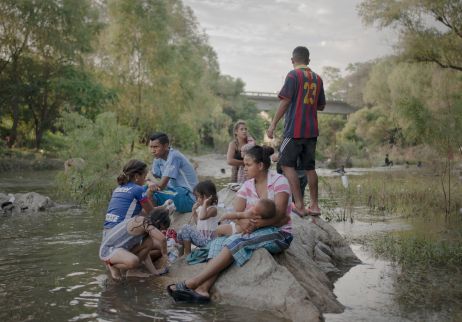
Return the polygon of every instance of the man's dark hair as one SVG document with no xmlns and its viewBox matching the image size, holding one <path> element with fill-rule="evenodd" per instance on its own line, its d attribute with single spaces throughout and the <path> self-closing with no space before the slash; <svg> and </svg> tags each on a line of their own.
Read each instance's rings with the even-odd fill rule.
<svg viewBox="0 0 462 322">
<path fill-rule="evenodd" d="M 162 132 L 156 132 L 150 135 L 150 141 L 154 141 L 157 140 L 163 145 L 167 144 L 169 143 L 169 139 L 167 135 L 168 134 L 166 134 Z"/>
<path fill-rule="evenodd" d="M 293 60 L 297 62 L 302 63 L 308 64 L 310 59 L 309 60 L 310 55 L 309 51 L 306 47 L 302 46 L 297 46 L 293 51 L 292 56 Z"/>
</svg>

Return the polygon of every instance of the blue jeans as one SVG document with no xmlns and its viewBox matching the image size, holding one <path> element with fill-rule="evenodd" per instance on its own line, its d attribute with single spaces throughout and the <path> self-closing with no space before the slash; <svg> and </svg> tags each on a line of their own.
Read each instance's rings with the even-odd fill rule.
<svg viewBox="0 0 462 322">
<path fill-rule="evenodd" d="M 153 195 L 154 203 L 159 206 L 163 204 L 166 200 L 171 199 L 174 203 L 177 211 L 181 213 L 192 212 L 192 207 L 195 202 L 195 200 L 192 195 L 186 188 L 180 187 L 176 187 L 175 189 L 169 188 L 166 190 L 155 192 Z"/>
</svg>

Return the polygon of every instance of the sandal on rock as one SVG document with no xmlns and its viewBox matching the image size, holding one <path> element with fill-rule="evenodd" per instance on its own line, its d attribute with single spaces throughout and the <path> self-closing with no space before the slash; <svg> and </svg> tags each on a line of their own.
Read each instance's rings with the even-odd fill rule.
<svg viewBox="0 0 462 322">
<path fill-rule="evenodd" d="M 175 284 L 171 284 L 167 286 L 167 291 L 170 296 L 177 302 L 198 303 L 196 304 L 206 303 L 210 302 L 210 298 L 202 295 L 198 293 L 194 290 L 186 286 L 186 282 L 182 281 Z M 175 291 L 170 287 L 175 286 Z"/>
</svg>

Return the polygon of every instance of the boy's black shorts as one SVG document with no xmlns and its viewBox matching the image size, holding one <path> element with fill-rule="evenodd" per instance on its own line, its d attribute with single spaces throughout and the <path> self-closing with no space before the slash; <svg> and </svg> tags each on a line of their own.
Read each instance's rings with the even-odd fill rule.
<svg viewBox="0 0 462 322">
<path fill-rule="evenodd" d="M 284 138 L 284 139 L 280 147 L 280 157 L 279 162 L 282 166 L 286 166 L 306 170 L 315 170 L 315 153 L 316 149 L 317 137 L 314 138 L 303 138 L 299 139 L 289 138 Z M 296 161 L 299 160 L 299 163 Z"/>
</svg>

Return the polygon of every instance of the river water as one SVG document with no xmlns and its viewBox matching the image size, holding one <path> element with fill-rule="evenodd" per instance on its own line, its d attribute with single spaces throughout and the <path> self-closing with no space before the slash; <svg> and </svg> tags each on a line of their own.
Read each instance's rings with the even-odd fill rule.
<svg viewBox="0 0 462 322">
<path fill-rule="evenodd" d="M 103 214 L 92 213 L 81 209 L 68 206 L 51 212 L 0 218 L 0 321 L 283 321 L 269 313 L 216 304 L 195 306 L 175 304 L 164 290 L 163 284 L 156 278 L 141 279 L 137 278 L 130 278 L 119 284 L 108 282 L 105 269 L 98 257 Z M 52 183 L 56 172 L 42 171 L 38 172 L 1 174 L 0 179 L 0 192 L 13 193 L 35 191 L 52 197 Z"/>
<path fill-rule="evenodd" d="M 101 236 L 102 214 L 89 212 L 69 205 L 44 213 L 0 218 L 0 321 L 283 321 L 270 313 L 216 304 L 195 306 L 175 304 L 166 294 L 163 283 L 157 278 L 142 279 L 130 278 L 119 284 L 109 282 L 104 268 L 97 256 Z M 389 262 L 376 258 L 360 246 L 353 243 L 352 248 L 363 263 L 351 269 L 335 283 L 335 292 L 340 302 L 347 306 L 343 314 L 325 314 L 325 321 L 449 321 L 448 316 L 431 308 L 422 314 L 409 313 L 396 300 L 396 278 L 400 270 Z M 53 180 L 56 173 L 51 171 L 0 174 L 0 192 L 13 193 L 35 191 L 52 197 Z M 406 222 L 398 221 L 373 223 L 357 221 L 353 223 L 333 223 L 337 230 L 349 238 L 370 232 L 410 228 Z"/>
</svg>

